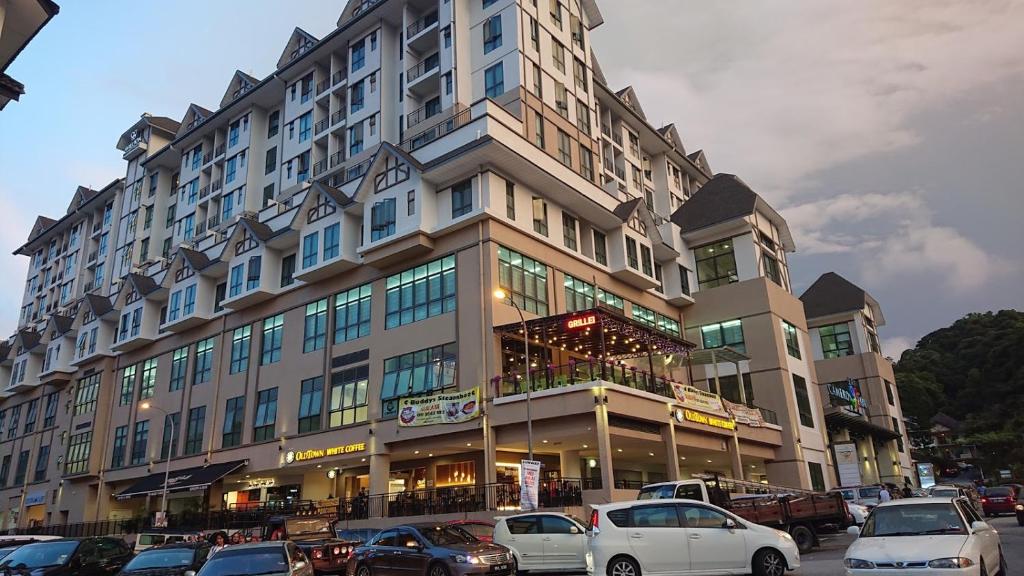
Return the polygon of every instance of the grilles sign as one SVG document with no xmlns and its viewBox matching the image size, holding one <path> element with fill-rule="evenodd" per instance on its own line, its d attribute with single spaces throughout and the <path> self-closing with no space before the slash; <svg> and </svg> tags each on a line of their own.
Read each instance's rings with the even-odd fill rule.
<svg viewBox="0 0 1024 576">
<path fill-rule="evenodd" d="M 574 316 L 567 319 L 564 324 L 565 330 L 578 330 L 587 328 L 594 326 L 598 323 L 598 318 L 597 314 L 592 313 L 586 314 Z"/>
</svg>

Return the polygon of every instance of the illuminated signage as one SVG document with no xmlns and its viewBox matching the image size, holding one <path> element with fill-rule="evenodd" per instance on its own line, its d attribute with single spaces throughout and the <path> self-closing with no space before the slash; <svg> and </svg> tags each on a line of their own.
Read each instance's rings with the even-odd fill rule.
<svg viewBox="0 0 1024 576">
<path fill-rule="evenodd" d="M 685 420 L 692 422 L 729 430 L 734 430 L 737 424 L 733 420 L 706 414 L 687 409 L 683 409 L 683 416 Z"/>
<path fill-rule="evenodd" d="M 363 451 L 366 449 L 366 442 L 359 442 L 346 445 L 332 447 L 325 449 L 310 449 L 299 451 L 288 451 L 285 455 L 285 459 L 286 463 L 300 462 L 335 456 L 343 455 Z"/>
<path fill-rule="evenodd" d="M 594 326 L 598 323 L 598 318 L 597 314 L 592 313 L 588 314 L 579 315 L 568 318 L 565 322 L 565 330 L 576 330 L 588 328 Z"/>
</svg>

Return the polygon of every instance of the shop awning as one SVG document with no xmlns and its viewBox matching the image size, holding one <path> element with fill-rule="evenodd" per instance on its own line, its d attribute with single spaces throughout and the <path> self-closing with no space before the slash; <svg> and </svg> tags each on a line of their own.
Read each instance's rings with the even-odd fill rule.
<svg viewBox="0 0 1024 576">
<path fill-rule="evenodd" d="M 838 408 L 825 414 L 826 424 L 830 429 L 840 429 L 845 428 L 858 433 L 871 436 L 879 440 L 886 441 L 893 440 L 899 438 L 899 434 L 889 429 L 872 422 L 863 416 L 844 408 Z"/>
<path fill-rule="evenodd" d="M 247 464 L 248 460 L 242 460 L 171 471 L 168 478 L 167 485 L 169 493 L 204 490 L 217 481 L 241 468 Z M 128 488 L 117 495 L 117 499 L 121 500 L 141 496 L 163 494 L 165 472 L 151 474 L 138 480 Z"/>
</svg>

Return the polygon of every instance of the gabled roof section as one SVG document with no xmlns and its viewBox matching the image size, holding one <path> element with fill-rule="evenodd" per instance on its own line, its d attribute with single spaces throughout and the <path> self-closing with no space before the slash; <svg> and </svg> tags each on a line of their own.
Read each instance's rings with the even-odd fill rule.
<svg viewBox="0 0 1024 576">
<path fill-rule="evenodd" d="M 864 290 L 835 272 L 827 272 L 819 277 L 800 297 L 805 309 L 805 316 L 809 319 L 847 312 L 854 312 L 862 310 L 868 306 L 872 306 L 872 315 L 877 326 L 885 324 L 877 301 Z"/>
<path fill-rule="evenodd" d="M 37 218 L 30 232 L 28 240 L 30 242 L 37 237 L 43 232 L 57 223 L 58 221 L 41 215 L 36 217 Z"/>
<path fill-rule="evenodd" d="M 259 84 L 259 80 L 239 70 L 236 70 L 219 104 L 220 108 L 223 108 L 252 88 Z"/>
<path fill-rule="evenodd" d="M 293 31 L 275 67 L 279 69 L 310 49 L 314 45 L 318 42 L 317 38 L 297 26 Z"/>
<path fill-rule="evenodd" d="M 234 225 L 230 228 L 230 232 L 225 235 L 225 239 L 218 259 L 223 262 L 228 263 L 235 255 L 235 244 L 243 240 L 245 236 L 250 236 L 261 244 L 275 236 L 274 231 L 266 224 L 260 222 L 250 217 L 245 216 L 239 218 Z"/>
<path fill-rule="evenodd" d="M 658 132 L 675 147 L 677 151 L 685 155 L 686 154 L 685 149 L 675 124 L 673 123 L 658 129 Z"/>
<path fill-rule="evenodd" d="M 373 159 L 352 194 L 351 200 L 355 202 L 363 202 L 373 192 L 375 177 L 386 167 L 387 158 L 394 158 L 408 165 L 419 173 L 424 172 L 425 166 L 406 151 L 384 140 L 374 154 Z"/>
<path fill-rule="evenodd" d="M 167 138 L 173 138 L 180 128 L 180 123 L 170 118 L 161 116 L 153 116 L 148 113 L 143 113 L 138 121 L 122 134 L 117 143 L 117 149 L 124 150 L 134 139 L 132 134 L 149 127 L 154 131 L 159 132 Z"/>
<path fill-rule="evenodd" d="M 757 211 L 764 212 L 779 229 L 783 249 L 791 252 L 795 250 L 795 245 L 787 223 L 781 216 L 744 182 L 734 174 L 716 174 L 674 212 L 671 217 L 672 222 L 679 226 L 683 234 L 690 233 L 722 223 L 751 216 Z"/>
<path fill-rule="evenodd" d="M 42 334 L 34 330 L 26 329 L 21 329 L 16 334 L 12 344 L 15 349 L 20 345 L 24 351 L 31 352 L 40 342 L 42 338 Z"/>
<path fill-rule="evenodd" d="M 381 0 L 348 0 L 346 5 L 336 23 L 339 28 L 344 24 L 356 17 L 367 12 L 371 8 L 375 5 L 381 2 Z"/>
<path fill-rule="evenodd" d="M 593 80 L 607 87 L 607 79 L 600 65 L 595 53 L 591 49 L 590 54 Z"/>
<path fill-rule="evenodd" d="M 47 324 L 49 330 L 53 331 L 58 337 L 63 335 L 69 331 L 72 328 L 74 317 L 55 314 L 52 314 Z"/>
<path fill-rule="evenodd" d="M 213 112 L 196 104 L 192 103 L 187 110 L 182 120 L 176 133 L 176 137 L 180 137 L 203 122 L 208 118 L 213 115 Z"/>
<path fill-rule="evenodd" d="M 635 214 L 644 225 L 647 231 L 647 235 L 654 245 L 658 245 L 663 243 L 663 238 L 653 215 L 642 198 L 635 198 L 619 204 L 612 212 L 624 223 L 629 222 Z"/>
<path fill-rule="evenodd" d="M 338 189 L 328 185 L 321 181 L 314 181 L 308 189 L 305 196 L 295 212 L 290 227 L 294 229 L 298 229 L 305 224 L 309 210 L 318 204 L 318 198 L 322 196 L 326 198 L 337 207 L 342 209 L 355 203 L 354 201 Z"/>
<path fill-rule="evenodd" d="M 591 30 L 604 23 L 603 16 L 598 8 L 596 0 L 582 0 L 580 4 L 586 27 Z"/>
<path fill-rule="evenodd" d="M 78 186 L 68 206 L 66 214 L 70 214 L 78 209 L 100 192 L 84 186 Z"/>
<path fill-rule="evenodd" d="M 156 281 L 149 277 L 136 273 L 130 273 L 125 278 L 113 299 L 115 305 L 124 306 L 126 297 L 133 289 L 138 292 L 139 296 L 144 297 L 162 288 Z"/>
<path fill-rule="evenodd" d="M 709 174 L 712 174 L 705 152 L 701 149 L 687 155 L 687 158 L 693 162 L 699 168 Z"/>
<path fill-rule="evenodd" d="M 639 100 L 633 87 L 632 86 L 628 86 L 615 93 L 618 98 L 626 105 L 630 108 L 646 122 L 648 121 L 645 113 L 640 105 Z"/>
<path fill-rule="evenodd" d="M 161 276 L 159 283 L 161 286 L 168 287 L 172 284 L 175 277 L 175 271 L 182 267 L 187 267 L 196 273 L 200 272 L 211 264 L 211 259 L 204 253 L 183 246 L 179 246 L 169 264 L 165 269 L 166 273 Z"/>
<path fill-rule="evenodd" d="M 79 315 L 83 313 L 87 309 L 91 311 L 97 318 L 103 317 L 114 308 L 109 298 L 96 294 L 89 293 L 85 295 L 82 301 L 82 306 L 79 307 Z"/>
</svg>

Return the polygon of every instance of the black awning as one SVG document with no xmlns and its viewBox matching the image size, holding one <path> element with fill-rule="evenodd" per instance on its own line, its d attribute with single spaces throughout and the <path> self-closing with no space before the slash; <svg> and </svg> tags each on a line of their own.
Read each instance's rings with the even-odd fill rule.
<svg viewBox="0 0 1024 576">
<path fill-rule="evenodd" d="M 241 460 L 171 471 L 168 477 L 167 487 L 169 492 L 199 491 L 204 490 L 217 481 L 241 468 L 247 464 L 248 460 Z M 163 492 L 165 472 L 151 474 L 138 480 L 128 488 L 116 495 L 119 500 L 148 495 L 158 495 Z"/>
<path fill-rule="evenodd" d="M 865 435 L 870 435 L 879 440 L 886 441 L 897 439 L 901 436 L 897 433 L 884 427 L 871 422 L 865 417 L 844 408 L 840 408 L 832 412 L 827 413 L 825 417 L 827 426 L 831 429 L 833 428 L 838 429 L 846 428 Z"/>
</svg>

